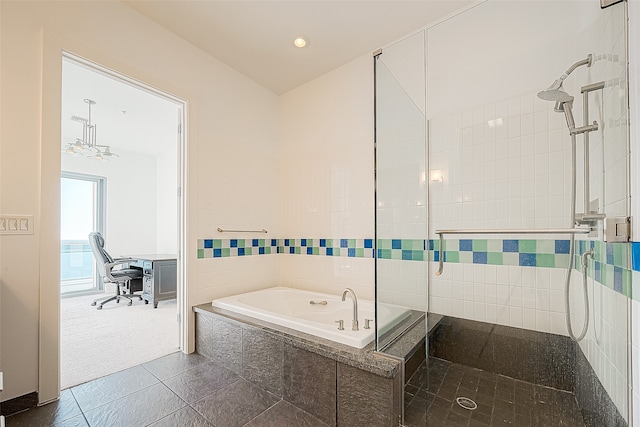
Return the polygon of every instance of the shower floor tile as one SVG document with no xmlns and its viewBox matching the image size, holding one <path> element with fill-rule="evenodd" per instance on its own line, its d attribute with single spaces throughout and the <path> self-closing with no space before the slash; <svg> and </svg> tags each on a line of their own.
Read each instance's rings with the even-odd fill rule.
<svg viewBox="0 0 640 427">
<path fill-rule="evenodd" d="M 425 426 L 470 427 L 510 425 L 519 427 L 536 426 L 556 426 L 585 427 L 582 416 L 573 393 L 537 385 L 436 358 L 429 357 L 429 369 L 424 361 L 405 386 L 405 426 L 410 427 Z M 477 406 L 474 410 L 465 409 L 456 402 L 457 397 L 465 397 L 474 401 Z"/>
</svg>

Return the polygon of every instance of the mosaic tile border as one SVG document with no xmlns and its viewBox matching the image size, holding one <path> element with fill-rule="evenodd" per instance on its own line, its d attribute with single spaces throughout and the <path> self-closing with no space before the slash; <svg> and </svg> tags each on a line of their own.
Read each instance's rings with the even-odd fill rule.
<svg viewBox="0 0 640 427">
<path fill-rule="evenodd" d="M 570 261 L 569 256 L 570 243 L 568 239 L 445 239 L 444 243 L 444 262 L 457 263 L 556 268 L 566 268 Z M 276 239 L 198 239 L 197 259 L 278 254 L 288 254 L 322 256 L 335 256 L 361 258 L 374 258 L 373 239 L 338 238 L 334 239 L 308 238 L 296 239 L 288 238 Z M 640 242 L 626 243 L 608 243 L 597 240 L 577 240 L 574 261 L 574 268 L 581 270 L 580 255 L 591 247 L 594 251 L 594 261 L 588 271 L 588 276 L 606 287 L 630 297 L 634 294 L 640 301 L 640 283 L 636 284 L 637 292 L 633 292 L 632 271 L 640 271 Z M 378 239 L 378 258 L 409 261 L 439 261 L 439 240 L 407 239 Z"/>
<path fill-rule="evenodd" d="M 296 254 L 330 256 L 341 256 L 363 258 L 373 258 L 373 239 L 318 239 L 304 238 L 300 239 L 281 238 L 277 239 L 198 239 L 198 259 L 211 258 L 220 258 L 238 256 L 264 255 L 275 254 Z"/>
</svg>

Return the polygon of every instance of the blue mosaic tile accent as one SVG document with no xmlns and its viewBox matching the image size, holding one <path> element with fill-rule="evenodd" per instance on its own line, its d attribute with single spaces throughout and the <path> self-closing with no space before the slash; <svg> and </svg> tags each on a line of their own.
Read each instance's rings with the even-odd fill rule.
<svg viewBox="0 0 640 427">
<path fill-rule="evenodd" d="M 519 241 L 517 240 L 503 240 L 503 252 L 519 252 Z"/>
<path fill-rule="evenodd" d="M 461 239 L 459 242 L 459 250 L 462 251 L 472 251 L 472 242 L 474 241 L 467 239 Z"/>
<path fill-rule="evenodd" d="M 554 241 L 555 247 L 555 253 L 562 254 L 569 254 L 570 248 L 570 244 L 569 240 L 556 240 Z"/>
<path fill-rule="evenodd" d="M 640 242 L 632 242 L 632 249 L 631 247 L 632 255 L 632 267 L 633 271 L 640 271 Z"/>
</svg>

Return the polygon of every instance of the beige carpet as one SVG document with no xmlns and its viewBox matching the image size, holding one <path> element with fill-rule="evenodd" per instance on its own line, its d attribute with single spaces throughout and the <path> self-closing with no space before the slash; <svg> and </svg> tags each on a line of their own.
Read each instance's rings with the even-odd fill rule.
<svg viewBox="0 0 640 427">
<path fill-rule="evenodd" d="M 128 368 L 177 351 L 179 346 L 176 300 L 159 302 L 157 310 L 151 305 L 135 299 L 132 306 L 127 306 L 126 301 L 106 303 L 101 311 L 89 305 L 98 296 L 93 295 L 61 299 L 61 388 L 64 389 Z"/>
</svg>

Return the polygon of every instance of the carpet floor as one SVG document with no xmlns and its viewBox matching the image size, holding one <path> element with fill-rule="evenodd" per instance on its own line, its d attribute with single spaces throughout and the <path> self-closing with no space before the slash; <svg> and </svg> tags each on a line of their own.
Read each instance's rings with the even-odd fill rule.
<svg viewBox="0 0 640 427">
<path fill-rule="evenodd" d="M 126 300 L 117 303 L 113 301 L 105 305 L 101 311 L 89 304 L 101 295 L 61 298 L 60 346 L 61 356 L 61 389 L 65 389 L 121 370 L 135 366 L 174 352 L 179 349 L 177 310 L 176 300 L 159 302 L 157 310 L 151 305 L 135 299 L 132 306 L 127 306 Z"/>
</svg>

